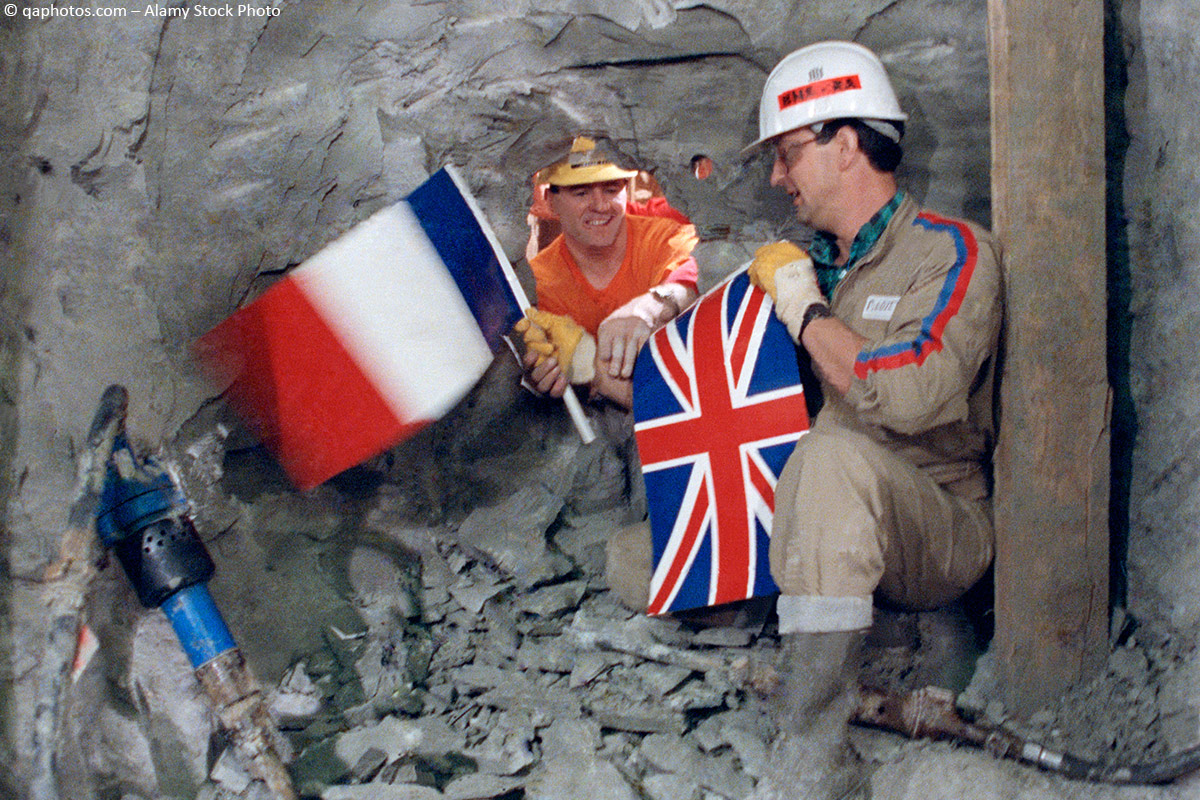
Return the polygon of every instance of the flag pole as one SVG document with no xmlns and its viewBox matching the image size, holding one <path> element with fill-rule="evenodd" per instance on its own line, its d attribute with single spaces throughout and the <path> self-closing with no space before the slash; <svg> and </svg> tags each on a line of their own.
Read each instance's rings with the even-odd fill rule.
<svg viewBox="0 0 1200 800">
<path fill-rule="evenodd" d="M 584 444 L 592 442 L 596 437 L 595 432 L 585 414 L 581 404 L 572 386 L 568 385 L 562 397 L 567 410 Z"/>
<path fill-rule="evenodd" d="M 453 165 L 447 164 L 445 168 L 471 210 L 493 249 L 512 292 L 523 312 L 532 307 L 528 297 L 495 234 L 465 181 Z M 585 445 L 595 440 L 596 434 L 588 419 L 572 386 L 568 384 L 562 398 L 570 417 Z"/>
</svg>

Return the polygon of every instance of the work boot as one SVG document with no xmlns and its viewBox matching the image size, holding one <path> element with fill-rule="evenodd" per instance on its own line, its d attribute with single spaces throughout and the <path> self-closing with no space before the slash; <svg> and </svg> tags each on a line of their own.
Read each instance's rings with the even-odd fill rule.
<svg viewBox="0 0 1200 800">
<path fill-rule="evenodd" d="M 779 681 L 768 698 L 770 714 L 777 730 L 765 768 L 751 800 L 842 800 L 857 796 L 864 783 L 860 760 L 849 744 L 848 724 L 855 700 L 859 654 L 864 636 L 862 631 L 785 634 L 780 648 Z"/>
</svg>

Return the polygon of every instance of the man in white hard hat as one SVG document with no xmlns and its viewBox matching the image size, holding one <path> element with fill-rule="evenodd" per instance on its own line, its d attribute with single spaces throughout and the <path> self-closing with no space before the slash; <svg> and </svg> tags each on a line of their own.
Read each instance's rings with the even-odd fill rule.
<svg viewBox="0 0 1200 800">
<path fill-rule="evenodd" d="M 786 241 L 761 248 L 750 268 L 751 279 L 773 296 L 776 313 L 812 360 L 826 399 L 809 433 L 800 439 L 778 482 L 770 556 L 772 574 L 782 593 L 777 603 L 781 641 L 781 683 L 771 702 L 780 729 L 758 799 L 846 797 L 859 780 L 845 737 L 861 640 L 873 621 L 873 597 L 906 609 L 927 609 L 953 602 L 985 573 L 994 552 L 989 498 L 993 376 L 1002 309 L 1002 282 L 999 249 L 990 234 L 975 224 L 922 210 L 895 182 L 905 118 L 880 60 L 867 49 L 849 42 L 821 42 L 794 52 L 781 61 L 768 77 L 761 99 L 759 145 L 773 149 L 771 183 L 790 194 L 798 218 L 817 232 L 808 254 Z"/>
<path fill-rule="evenodd" d="M 568 383 L 581 385 L 628 408 L 632 403 L 632 373 L 638 350 L 654 330 L 674 318 L 696 298 L 697 265 L 691 254 L 697 240 L 694 227 L 669 218 L 629 214 L 629 192 L 637 170 L 621 168 L 614 155 L 589 136 L 576 136 L 564 157 L 537 173 L 536 182 L 549 186 L 546 197 L 553 217 L 561 224 L 562 233 L 530 261 L 537 287 L 537 308 L 522 327 L 530 348 L 525 357 L 530 380 L 540 392 L 561 397 Z"/>
</svg>

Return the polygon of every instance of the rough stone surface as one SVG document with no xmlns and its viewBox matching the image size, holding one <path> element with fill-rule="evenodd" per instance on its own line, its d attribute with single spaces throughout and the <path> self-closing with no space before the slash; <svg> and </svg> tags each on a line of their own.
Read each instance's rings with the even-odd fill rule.
<svg viewBox="0 0 1200 800">
<path fill-rule="evenodd" d="M 1124 104 L 1128 137 L 1124 160 L 1124 193 L 1128 240 L 1130 351 L 1132 395 L 1136 410 L 1137 436 L 1133 453 L 1130 546 L 1131 609 L 1143 617 L 1164 609 L 1173 624 L 1192 633 L 1200 623 L 1200 549 L 1197 542 L 1198 494 L 1196 419 L 1200 414 L 1193 399 L 1200 377 L 1194 361 L 1178 350 L 1196 324 L 1200 269 L 1200 230 L 1190 209 L 1200 185 L 1200 169 L 1184 155 L 1200 133 L 1177 98 L 1193 93 L 1200 84 L 1195 38 L 1180 33 L 1200 18 L 1200 10 L 1194 3 L 1165 0 L 1159 2 L 1122 5 L 1120 21 L 1129 82 Z"/>
</svg>

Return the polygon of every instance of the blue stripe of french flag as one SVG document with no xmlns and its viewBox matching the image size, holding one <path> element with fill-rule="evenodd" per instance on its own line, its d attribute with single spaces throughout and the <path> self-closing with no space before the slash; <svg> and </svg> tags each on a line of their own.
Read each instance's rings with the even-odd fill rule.
<svg viewBox="0 0 1200 800">
<path fill-rule="evenodd" d="M 493 232 L 458 173 L 445 166 L 399 203 L 383 208 L 308 259 L 256 299 L 202 337 L 197 348 L 200 361 L 240 415 L 255 429 L 299 488 L 308 489 L 398 443 L 448 412 L 475 384 L 504 344 L 505 337 L 529 303 Z"/>
</svg>

